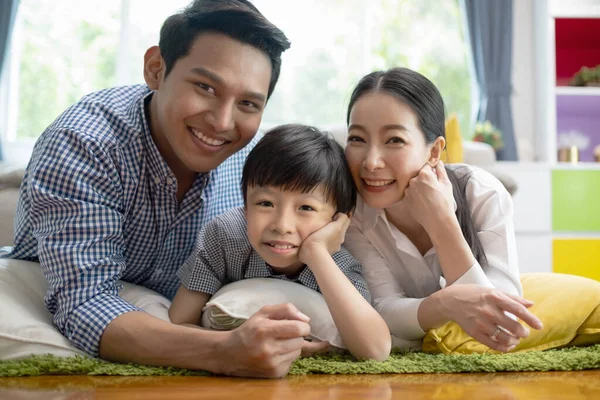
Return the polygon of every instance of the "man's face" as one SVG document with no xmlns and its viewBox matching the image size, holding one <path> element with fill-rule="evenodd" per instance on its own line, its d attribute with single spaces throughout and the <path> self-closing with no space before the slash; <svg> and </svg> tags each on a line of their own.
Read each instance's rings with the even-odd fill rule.
<svg viewBox="0 0 600 400">
<path fill-rule="evenodd" d="M 159 150 L 174 173 L 205 172 L 214 169 L 230 156 L 248 144 L 257 132 L 265 106 L 271 75 L 271 62 L 267 55 L 260 50 L 219 33 L 208 32 L 199 34 L 186 57 L 178 59 L 165 79 L 165 65 L 158 48 L 150 49 L 146 55 L 146 80 L 150 88 L 155 90 L 150 107 L 152 136 Z"/>
</svg>

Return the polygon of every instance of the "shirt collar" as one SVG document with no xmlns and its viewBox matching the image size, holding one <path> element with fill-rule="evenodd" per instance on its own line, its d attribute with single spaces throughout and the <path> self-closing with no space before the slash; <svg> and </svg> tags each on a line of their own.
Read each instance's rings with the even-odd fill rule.
<svg viewBox="0 0 600 400">
<path fill-rule="evenodd" d="M 377 223 L 378 217 L 382 217 L 387 223 L 387 219 L 385 215 L 385 211 L 382 209 L 376 209 L 367 205 L 359 195 L 357 201 L 357 206 L 356 208 L 362 222 L 362 231 L 365 233 L 375 227 Z"/>
</svg>

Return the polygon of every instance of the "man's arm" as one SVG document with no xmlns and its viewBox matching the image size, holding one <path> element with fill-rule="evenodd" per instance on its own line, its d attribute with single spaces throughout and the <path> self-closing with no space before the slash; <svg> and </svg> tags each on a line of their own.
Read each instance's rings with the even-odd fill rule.
<svg viewBox="0 0 600 400">
<path fill-rule="evenodd" d="M 105 327 L 115 318 L 124 313 L 140 310 L 118 296 L 119 288 L 118 281 L 125 268 L 124 243 L 122 230 L 123 214 L 123 191 L 118 167 L 107 147 L 89 136 L 72 130 L 49 128 L 37 144 L 28 171 L 28 179 L 26 183 L 28 210 L 31 234 L 36 239 L 39 262 L 48 282 L 46 305 L 54 315 L 54 323 L 61 332 L 78 347 L 93 356 L 97 355 L 99 341 Z"/>
<path fill-rule="evenodd" d="M 231 331 L 210 331 L 172 324 L 141 312 L 132 312 L 119 316 L 110 323 L 102 336 L 100 346 L 100 357 L 107 360 L 119 362 L 133 362 L 143 364 L 206 370 L 219 374 L 239 376 L 276 378 L 285 376 L 294 360 L 299 357 L 305 344 L 303 337 L 310 335 L 310 328 L 307 317 L 290 304 L 280 304 L 262 308 L 240 327 Z"/>
</svg>

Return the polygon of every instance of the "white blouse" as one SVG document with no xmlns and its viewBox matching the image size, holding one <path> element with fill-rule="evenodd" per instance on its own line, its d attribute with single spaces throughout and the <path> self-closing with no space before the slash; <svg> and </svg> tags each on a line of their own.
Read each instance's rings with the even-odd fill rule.
<svg viewBox="0 0 600 400">
<path fill-rule="evenodd" d="M 431 249 L 423 256 L 409 239 L 387 220 L 384 210 L 371 208 L 359 198 L 356 209 L 346 235 L 344 245 L 363 265 L 365 277 L 376 309 L 387 323 L 391 333 L 402 341 L 413 342 L 422 339 L 425 334 L 418 321 L 417 312 L 421 303 L 426 297 L 446 286 L 435 248 Z M 477 284 L 488 287 L 494 287 L 511 294 L 522 295 L 522 288 L 520 283 L 513 218 L 513 203 L 510 195 L 498 179 L 482 169 L 462 164 L 452 164 L 452 168 L 459 179 L 470 173 L 465 190 L 468 204 L 472 213 L 474 225 L 488 260 L 488 267 L 482 268 L 477 262 L 453 284 Z"/>
</svg>

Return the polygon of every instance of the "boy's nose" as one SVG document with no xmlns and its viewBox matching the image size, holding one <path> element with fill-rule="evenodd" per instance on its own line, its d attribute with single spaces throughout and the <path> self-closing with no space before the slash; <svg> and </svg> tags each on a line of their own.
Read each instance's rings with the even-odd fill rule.
<svg viewBox="0 0 600 400">
<path fill-rule="evenodd" d="M 292 215 L 288 212 L 281 212 L 275 217 L 272 223 L 271 228 L 276 233 L 283 235 L 291 233 L 294 231 L 294 219 Z"/>
</svg>

